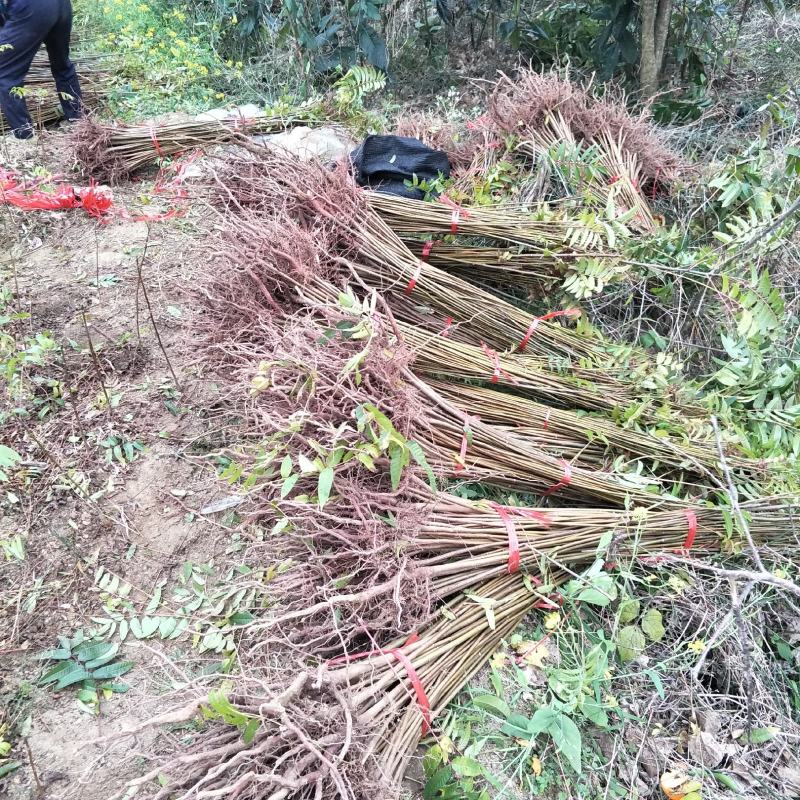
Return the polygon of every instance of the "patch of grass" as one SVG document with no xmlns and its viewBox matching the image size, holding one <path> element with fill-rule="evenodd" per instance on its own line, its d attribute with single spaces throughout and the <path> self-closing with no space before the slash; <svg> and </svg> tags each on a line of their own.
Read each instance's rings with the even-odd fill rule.
<svg viewBox="0 0 800 800">
<path fill-rule="evenodd" d="M 608 564 L 599 561 L 564 589 L 561 609 L 538 612 L 495 653 L 486 669 L 452 704 L 424 760 L 426 798 L 546 797 L 551 799 L 636 797 L 652 791 L 661 796 L 660 784 L 680 787 L 686 800 L 722 798 L 745 791 L 748 780 L 766 781 L 782 748 L 796 736 L 800 696 L 798 680 L 796 636 L 786 633 L 793 626 L 791 605 L 768 587 L 752 587 L 735 597 L 718 578 L 674 565 Z M 792 767 L 784 766 L 780 777 L 785 781 Z"/>
</svg>

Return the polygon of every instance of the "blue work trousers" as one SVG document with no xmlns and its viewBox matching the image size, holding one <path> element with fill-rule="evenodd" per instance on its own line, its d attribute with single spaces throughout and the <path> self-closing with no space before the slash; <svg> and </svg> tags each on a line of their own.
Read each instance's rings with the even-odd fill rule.
<svg viewBox="0 0 800 800">
<path fill-rule="evenodd" d="M 17 138 L 28 138 L 33 135 L 33 127 L 24 96 L 25 79 L 34 57 L 42 44 L 46 46 L 52 72 L 65 117 L 70 120 L 79 118 L 82 106 L 80 84 L 73 64 L 69 56 L 69 49 L 72 24 L 72 9 L 70 0 L 9 0 L 6 4 L 6 22 L 0 30 L 0 106 L 10 128 Z"/>
</svg>

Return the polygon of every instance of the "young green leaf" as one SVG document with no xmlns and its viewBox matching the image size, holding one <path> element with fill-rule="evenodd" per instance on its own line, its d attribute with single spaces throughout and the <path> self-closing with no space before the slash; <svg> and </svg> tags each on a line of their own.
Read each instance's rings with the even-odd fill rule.
<svg viewBox="0 0 800 800">
<path fill-rule="evenodd" d="M 428 479 L 429 486 L 434 493 L 438 492 L 436 477 L 425 456 L 421 446 L 418 442 L 412 440 L 407 442 L 407 448 L 414 460 L 425 472 Z"/>
<path fill-rule="evenodd" d="M 606 574 L 599 574 L 591 578 L 587 583 L 586 587 L 579 592 L 576 599 L 583 602 L 601 607 L 604 607 L 617 598 L 617 587 L 612 577 Z"/>
<path fill-rule="evenodd" d="M 646 647 L 646 640 L 643 632 L 637 625 L 628 625 L 621 628 L 618 633 L 617 644 L 617 649 L 620 659 L 623 663 L 627 663 L 639 657 Z"/>
<path fill-rule="evenodd" d="M 402 447 L 398 446 L 393 446 L 390 452 L 390 473 L 391 483 L 393 491 L 397 490 L 400 484 L 403 469 L 404 455 Z"/>
<path fill-rule="evenodd" d="M 49 650 L 37 655 L 36 658 L 40 660 L 60 660 L 69 659 L 71 656 L 71 650 L 64 648 L 59 648 L 55 649 Z"/>
<path fill-rule="evenodd" d="M 452 768 L 459 777 L 475 777 L 483 774 L 483 767 L 475 759 L 464 756 L 457 756 L 451 761 Z"/>
<path fill-rule="evenodd" d="M 296 473 L 291 475 L 283 481 L 280 492 L 281 499 L 286 498 L 291 492 L 295 485 L 299 479 L 300 475 Z"/>
<path fill-rule="evenodd" d="M 318 496 L 319 508 L 321 509 L 325 506 L 329 499 L 334 477 L 334 471 L 332 467 L 328 466 L 323 469 L 319 475 L 317 492 Z"/>
<path fill-rule="evenodd" d="M 85 666 L 87 670 L 93 670 L 110 662 L 115 658 L 119 649 L 119 644 L 115 643 L 111 645 L 110 649 L 100 656 L 90 661 L 86 662 Z"/>
<path fill-rule="evenodd" d="M 543 706 L 538 708 L 529 722 L 527 732 L 529 736 L 534 736 L 538 734 L 549 730 L 561 713 L 549 706 Z"/>
<path fill-rule="evenodd" d="M 90 643 L 87 642 L 75 649 L 75 654 L 80 662 L 88 662 L 102 658 L 110 653 L 115 653 L 118 648 L 118 645 L 106 642 Z"/>
<path fill-rule="evenodd" d="M 642 630 L 649 639 L 654 642 L 659 642 L 663 639 L 665 632 L 661 613 L 658 609 L 649 608 L 642 617 L 640 624 Z"/>
<path fill-rule="evenodd" d="M 72 664 L 69 669 L 59 676 L 54 688 L 58 690 L 90 678 L 91 674 L 81 665 Z"/>
<path fill-rule="evenodd" d="M 485 694 L 487 695 L 481 695 L 473 699 L 473 703 L 476 707 L 487 711 L 505 719 L 510 715 L 511 710 L 507 702 L 501 698 L 493 695 Z"/>
<path fill-rule="evenodd" d="M 620 623 L 625 624 L 632 622 L 638 617 L 640 610 L 640 602 L 638 599 L 630 598 L 626 598 L 619 604 L 619 619 Z"/>
<path fill-rule="evenodd" d="M 97 680 L 104 680 L 118 677 L 130 671 L 134 666 L 133 662 L 127 661 L 121 661 L 101 667 L 93 672 L 91 677 Z"/>
<path fill-rule="evenodd" d="M 581 734 L 575 723 L 565 714 L 559 712 L 548 730 L 557 749 L 568 761 L 577 774 L 581 774 L 581 751 L 582 745 Z"/>
</svg>

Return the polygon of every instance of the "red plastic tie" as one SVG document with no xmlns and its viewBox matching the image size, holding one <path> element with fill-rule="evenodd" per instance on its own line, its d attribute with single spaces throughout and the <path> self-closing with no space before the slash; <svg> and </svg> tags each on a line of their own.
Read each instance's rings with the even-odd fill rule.
<svg viewBox="0 0 800 800">
<path fill-rule="evenodd" d="M 482 342 L 481 345 L 483 351 L 487 357 L 492 363 L 493 367 L 493 373 L 490 382 L 494 384 L 498 383 L 501 376 L 506 378 L 510 383 L 518 384 L 518 381 L 500 366 L 500 358 L 498 353 Z"/>
<path fill-rule="evenodd" d="M 475 421 L 480 421 L 480 417 L 476 416 L 464 415 L 464 423 L 459 455 L 456 461 L 455 473 L 463 472 L 466 468 L 466 457 L 467 449 L 472 433 L 470 426 L 470 422 Z"/>
<path fill-rule="evenodd" d="M 460 219 L 463 213 L 464 218 L 468 219 L 470 215 L 468 211 L 457 204 L 445 194 L 439 196 L 439 200 L 446 205 L 452 210 L 450 233 L 454 235 L 458 232 L 458 228 Z"/>
<path fill-rule="evenodd" d="M 564 467 L 564 473 L 561 479 L 555 484 L 547 489 L 543 494 L 543 496 L 550 496 L 561 488 L 564 488 L 570 485 L 572 477 L 572 468 L 570 463 L 566 460 L 562 460 Z"/>
<path fill-rule="evenodd" d="M 156 135 L 156 130 L 154 125 L 150 125 L 149 128 L 150 137 L 153 144 L 156 152 L 159 157 L 163 157 L 165 155 L 163 151 Z"/>
<path fill-rule="evenodd" d="M 423 264 L 422 260 L 418 261 L 416 269 L 412 277 L 405 288 L 404 293 L 405 296 L 410 296 L 414 289 L 420 277 Z"/>
<path fill-rule="evenodd" d="M 423 685 L 412 663 L 405 653 L 398 649 L 388 651 L 388 654 L 394 656 L 403 666 L 414 690 L 417 703 L 423 718 L 422 729 L 422 734 L 427 735 L 431 730 L 431 725 L 430 702 Z"/>
<path fill-rule="evenodd" d="M 422 683 L 413 665 L 407 655 L 399 648 L 392 649 L 378 649 L 355 654 L 347 654 L 327 661 L 328 666 L 332 666 L 379 655 L 392 656 L 398 660 L 405 670 L 414 690 L 417 702 L 423 717 L 422 732 L 424 736 L 431 731 L 431 724 L 430 703 Z M 413 632 L 401 647 L 405 647 L 419 640 L 419 633 Z"/>
<path fill-rule="evenodd" d="M 692 509 L 686 509 L 684 513 L 687 519 L 688 527 L 687 537 L 681 550 L 687 556 L 695 540 L 698 526 L 696 512 Z"/>
<path fill-rule="evenodd" d="M 453 324 L 453 317 L 448 316 L 445 321 L 445 325 L 440 334 L 442 337 L 446 337 L 449 331 Z"/>
<path fill-rule="evenodd" d="M 658 181 L 660 174 L 660 169 L 657 169 L 654 179 L 653 179 L 651 195 L 651 200 L 655 201 L 656 198 Z"/>
<path fill-rule="evenodd" d="M 520 343 L 518 347 L 518 352 L 523 352 L 537 328 L 540 322 L 563 316 L 579 316 L 581 313 L 579 309 L 574 308 L 549 312 L 541 316 L 534 318 Z"/>
<path fill-rule="evenodd" d="M 427 262 L 432 249 L 434 243 L 432 239 L 424 243 L 421 255 L 421 260 Z"/>
<path fill-rule="evenodd" d="M 509 553 L 507 564 L 509 575 L 519 571 L 521 558 L 520 554 L 518 538 L 515 527 L 510 515 L 505 507 L 496 503 L 492 503 L 492 507 L 500 517 L 503 522 L 507 532 Z"/>
</svg>

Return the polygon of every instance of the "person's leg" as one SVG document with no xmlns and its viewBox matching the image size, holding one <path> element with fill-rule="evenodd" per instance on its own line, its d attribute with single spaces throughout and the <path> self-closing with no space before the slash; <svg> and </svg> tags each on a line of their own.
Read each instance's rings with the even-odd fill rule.
<svg viewBox="0 0 800 800">
<path fill-rule="evenodd" d="M 24 97 L 25 78 L 32 61 L 45 36 L 55 21 L 55 14 L 50 2 L 34 2 L 30 0 L 11 0 L 8 5 L 6 23 L 0 30 L 0 106 L 9 127 L 17 138 L 30 138 L 33 134 L 32 124 Z"/>
<path fill-rule="evenodd" d="M 45 38 L 44 42 L 48 52 L 51 68 L 66 120 L 73 120 L 79 118 L 82 113 L 82 96 L 79 82 L 74 65 L 69 56 L 70 39 L 72 26 L 72 9 L 70 0 L 60 0 L 59 17 Z"/>
</svg>

